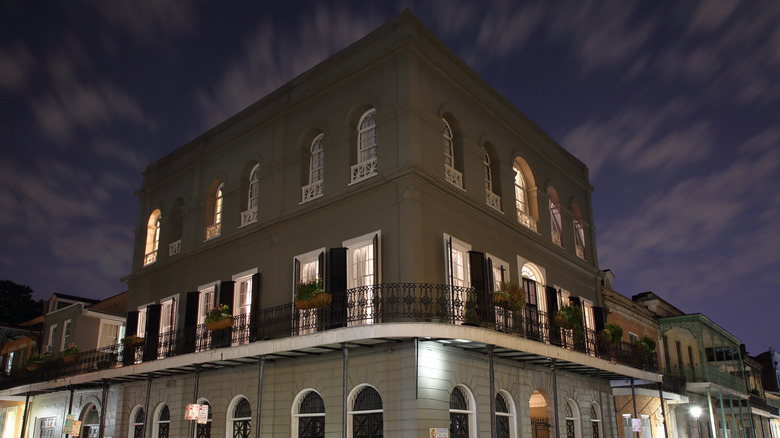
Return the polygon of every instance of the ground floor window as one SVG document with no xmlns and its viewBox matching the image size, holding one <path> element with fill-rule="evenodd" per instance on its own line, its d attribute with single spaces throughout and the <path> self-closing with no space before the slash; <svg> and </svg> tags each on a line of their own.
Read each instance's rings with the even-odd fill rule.
<svg viewBox="0 0 780 438">
<path fill-rule="evenodd" d="M 324 438 L 325 418 L 325 411 L 324 402 L 321 396 L 315 391 L 309 391 L 301 398 L 293 417 L 294 424 L 297 429 L 297 437 L 302 438 Z"/>
<path fill-rule="evenodd" d="M 352 438 L 370 438 L 383 436 L 383 406 L 381 397 L 377 390 L 370 386 L 363 386 L 355 396 L 350 414 L 352 422 Z"/>
<path fill-rule="evenodd" d="M 450 438 L 466 438 L 470 436 L 470 432 L 473 422 L 473 417 L 474 413 L 471 400 L 470 393 L 464 387 L 456 386 L 453 390 L 450 396 Z"/>
<path fill-rule="evenodd" d="M 251 428 L 250 424 L 251 420 L 251 407 L 247 399 L 242 397 L 235 405 L 235 407 L 231 413 L 230 422 L 232 426 L 232 438 L 250 438 Z"/>
</svg>

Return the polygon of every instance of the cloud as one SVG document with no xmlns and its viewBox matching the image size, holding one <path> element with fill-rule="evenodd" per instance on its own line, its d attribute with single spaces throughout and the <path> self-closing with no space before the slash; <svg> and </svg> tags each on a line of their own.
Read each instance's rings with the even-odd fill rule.
<svg viewBox="0 0 780 438">
<path fill-rule="evenodd" d="M 26 89 L 31 75 L 36 63 L 33 55 L 27 46 L 21 43 L 18 43 L 5 50 L 0 47 L 0 89 L 10 93 L 17 93 Z"/>
<path fill-rule="evenodd" d="M 223 121 L 328 57 L 371 31 L 383 21 L 382 17 L 357 13 L 343 7 L 327 8 L 319 3 L 313 12 L 300 14 L 300 21 L 294 24 L 291 29 L 281 29 L 269 18 L 260 24 L 256 33 L 245 42 L 244 52 L 228 64 L 222 77 L 213 89 L 200 89 L 195 94 L 195 100 L 202 112 L 203 126 L 208 128 Z M 279 37 L 284 30 L 286 38 Z"/>
<path fill-rule="evenodd" d="M 146 1 L 141 4 L 135 1 L 120 0 L 107 2 L 103 1 L 88 1 L 91 5 L 95 7 L 109 28 L 119 30 L 133 37 L 138 41 L 146 44 L 158 43 L 161 39 L 181 34 L 188 34 L 194 31 L 197 21 L 197 16 L 194 2 L 171 0 L 162 0 Z"/>
</svg>

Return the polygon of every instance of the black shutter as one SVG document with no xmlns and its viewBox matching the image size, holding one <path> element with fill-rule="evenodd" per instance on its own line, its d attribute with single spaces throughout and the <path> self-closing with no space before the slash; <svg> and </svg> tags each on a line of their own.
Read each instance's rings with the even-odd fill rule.
<svg viewBox="0 0 780 438">
<path fill-rule="evenodd" d="M 488 279 L 486 271 L 486 262 L 484 253 L 475 251 L 468 251 L 469 258 L 471 281 L 471 286 L 476 294 L 477 298 L 477 315 L 480 322 L 489 323 L 493 321 L 495 316 L 492 310 L 488 311 L 491 307 L 492 301 L 488 291 L 487 283 Z"/>
<path fill-rule="evenodd" d="M 562 345 L 561 332 L 557 325 L 549 324 L 558 310 L 558 290 L 550 286 L 545 286 L 545 297 L 547 305 L 548 319 L 547 317 L 549 331 L 550 343 L 554 345 Z"/>
<path fill-rule="evenodd" d="M 183 329 L 184 338 L 177 343 L 177 347 L 181 349 L 181 353 L 195 352 L 195 342 L 197 335 L 197 331 L 199 307 L 200 293 L 196 291 L 186 293 L 185 304 L 184 326 Z"/>
<path fill-rule="evenodd" d="M 159 341 L 159 334 L 161 314 L 161 305 L 158 304 L 147 305 L 146 320 L 145 346 L 143 356 L 143 361 L 156 360 Z"/>
<path fill-rule="evenodd" d="M 138 324 L 138 311 L 130 311 L 127 313 L 126 326 L 126 336 L 136 335 Z"/>
<path fill-rule="evenodd" d="M 219 299 L 218 303 L 221 305 L 227 305 L 232 314 L 234 307 L 234 289 L 235 281 L 225 281 L 220 283 L 219 290 Z"/>
<path fill-rule="evenodd" d="M 594 306 L 593 308 L 594 322 L 596 332 L 600 331 L 604 329 L 605 321 L 604 309 L 602 307 L 598 307 Z"/>
<path fill-rule="evenodd" d="M 294 258 L 294 284 L 293 282 L 294 290 L 294 294 L 297 293 L 297 286 L 301 281 L 301 265 L 300 261 L 296 258 Z"/>
<path fill-rule="evenodd" d="M 325 317 L 329 319 L 326 324 L 326 328 L 333 328 L 342 326 L 345 323 L 347 314 L 347 248 L 329 248 L 328 269 L 324 285 L 326 291 L 330 292 L 333 296 L 330 315 Z"/>
<path fill-rule="evenodd" d="M 581 298 L 579 297 L 570 297 L 570 303 L 572 306 L 581 308 L 582 307 Z"/>
<path fill-rule="evenodd" d="M 447 249 L 446 261 L 448 268 L 449 280 L 448 284 L 451 286 L 454 286 L 454 274 L 453 270 L 454 268 L 453 264 L 452 251 L 452 237 L 449 237 L 446 241 L 446 251 Z"/>
<path fill-rule="evenodd" d="M 494 275 L 493 264 L 492 260 L 489 256 L 487 259 L 487 270 L 486 274 L 487 278 L 487 283 L 488 287 L 486 291 L 491 292 L 494 290 L 495 280 Z"/>
<path fill-rule="evenodd" d="M 380 257 L 379 246 L 379 235 L 378 233 L 374 235 L 373 242 L 373 282 L 374 286 L 379 284 L 380 264 L 379 255 Z"/>
<path fill-rule="evenodd" d="M 262 317 L 261 312 L 260 286 L 261 278 L 260 273 L 255 273 L 252 277 L 251 304 L 250 313 L 250 335 L 254 340 L 261 339 L 260 327 L 259 323 Z"/>
<path fill-rule="evenodd" d="M 323 279 L 323 286 L 324 288 L 324 283 L 325 261 L 325 251 L 323 251 L 319 254 L 318 259 L 318 270 L 317 274 L 322 281 Z"/>
</svg>

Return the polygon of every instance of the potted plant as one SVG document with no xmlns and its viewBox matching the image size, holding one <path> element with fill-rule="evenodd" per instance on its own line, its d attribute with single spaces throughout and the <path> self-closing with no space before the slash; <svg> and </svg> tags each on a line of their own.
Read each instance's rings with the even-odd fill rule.
<svg viewBox="0 0 780 438">
<path fill-rule="evenodd" d="M 323 288 L 323 283 L 321 277 L 316 277 L 315 279 L 297 284 L 296 288 L 295 307 L 301 310 L 306 310 L 325 306 L 330 304 L 332 300 L 332 294 L 325 292 Z"/>
<path fill-rule="evenodd" d="M 72 341 L 68 346 L 63 353 L 64 354 L 63 358 L 66 363 L 71 363 L 77 361 L 79 357 L 79 348 Z"/>
<path fill-rule="evenodd" d="M 656 347 L 656 342 L 651 338 L 647 335 L 644 335 L 638 339 L 636 343 L 637 349 L 640 353 L 646 356 L 650 355 L 654 351 Z"/>
<path fill-rule="evenodd" d="M 43 356 L 40 354 L 34 354 L 28 358 L 25 363 L 27 371 L 33 371 L 37 370 L 41 368 L 44 360 Z"/>
<path fill-rule="evenodd" d="M 512 281 L 510 282 L 500 282 L 500 289 L 492 292 L 492 300 L 495 305 L 512 311 L 517 311 L 522 310 L 525 306 L 525 294 L 517 282 Z"/>
<path fill-rule="evenodd" d="M 208 312 L 205 319 L 206 328 L 210 331 L 217 331 L 232 328 L 233 324 L 233 318 L 228 306 L 224 304 L 215 307 Z"/>
<path fill-rule="evenodd" d="M 109 353 L 102 356 L 96 364 L 97 368 L 100 370 L 106 369 L 116 364 L 118 357 L 116 353 Z"/>
<path fill-rule="evenodd" d="M 569 329 L 574 329 L 582 326 L 582 311 L 578 306 L 566 305 L 559 309 L 554 316 L 553 320 L 555 324 L 562 328 Z"/>
<path fill-rule="evenodd" d="M 138 347 L 144 344 L 145 338 L 134 335 L 128 335 L 122 339 L 121 343 L 127 347 Z"/>
<path fill-rule="evenodd" d="M 469 289 L 466 293 L 465 311 L 464 318 L 465 320 L 464 325 L 478 326 L 479 324 L 478 308 L 477 295 L 475 289 Z"/>
<path fill-rule="evenodd" d="M 616 324 L 608 323 L 604 325 L 604 329 L 598 332 L 599 339 L 603 342 L 607 344 L 616 344 L 621 340 L 623 335 L 623 331 L 622 327 Z"/>
</svg>

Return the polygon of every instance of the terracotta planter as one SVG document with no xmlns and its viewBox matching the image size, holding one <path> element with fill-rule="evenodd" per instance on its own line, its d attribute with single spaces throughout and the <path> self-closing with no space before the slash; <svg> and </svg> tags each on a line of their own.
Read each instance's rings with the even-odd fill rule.
<svg viewBox="0 0 780 438">
<path fill-rule="evenodd" d="M 63 357 L 65 363 L 72 363 L 78 361 L 79 357 L 79 353 L 68 353 L 70 354 L 65 354 Z"/>
<path fill-rule="evenodd" d="M 295 299 L 295 306 L 300 310 L 305 310 L 322 307 L 329 305 L 332 301 L 332 294 L 324 292 L 322 292 L 307 300 Z"/>
<path fill-rule="evenodd" d="M 42 363 L 37 362 L 35 363 L 31 363 L 26 365 L 26 369 L 29 371 L 34 371 L 38 370 L 42 367 Z"/>
<path fill-rule="evenodd" d="M 215 331 L 228 329 L 233 327 L 233 318 L 224 318 L 219 320 L 206 323 L 206 328 L 210 331 Z"/>
</svg>

